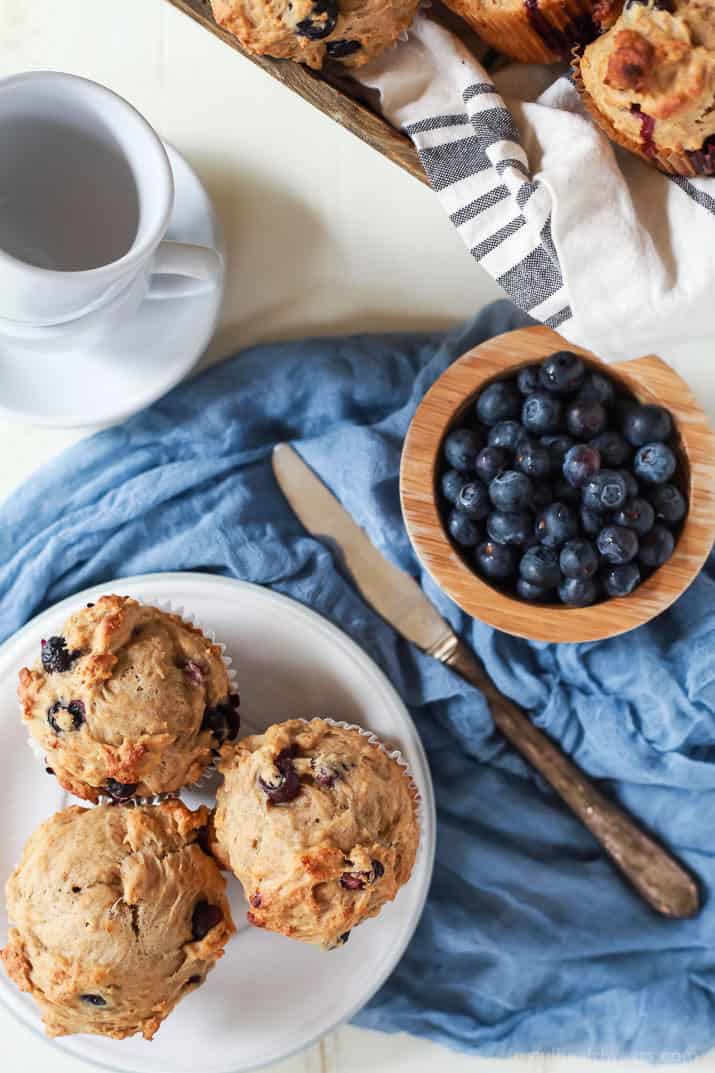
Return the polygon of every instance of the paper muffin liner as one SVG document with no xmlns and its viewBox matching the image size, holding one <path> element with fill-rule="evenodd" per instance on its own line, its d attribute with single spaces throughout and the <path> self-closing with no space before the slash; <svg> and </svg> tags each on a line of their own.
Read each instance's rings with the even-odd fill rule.
<svg viewBox="0 0 715 1073">
<path fill-rule="evenodd" d="M 595 101 L 584 85 L 581 69 L 581 58 L 578 50 L 574 50 L 572 57 L 573 82 L 583 104 L 592 119 L 610 140 L 665 173 L 690 178 L 699 176 L 710 177 L 715 175 L 715 147 L 698 151 L 680 151 L 661 149 L 654 145 L 652 151 L 646 151 L 641 141 L 630 137 L 617 129 L 610 120 L 598 107 Z"/>
<path fill-rule="evenodd" d="M 569 59 L 574 46 L 583 47 L 598 34 L 593 21 L 593 0 L 540 0 L 531 7 L 524 4 L 511 9 L 488 6 L 480 0 L 446 0 L 447 5 L 458 14 L 473 28 L 480 38 L 493 48 L 521 62 L 532 63 L 549 63 Z"/>
<path fill-rule="evenodd" d="M 221 657 L 227 672 L 230 693 L 239 693 L 236 671 L 231 657 L 227 655 L 226 645 L 216 640 L 215 631 L 206 628 L 196 615 L 186 612 L 183 605 L 175 606 L 172 601 L 144 599 L 134 596 L 130 597 L 142 606 L 154 608 L 162 612 L 178 616 L 184 623 L 197 629 L 212 643 L 220 649 Z M 205 767 L 199 778 L 174 790 L 151 795 L 133 795 L 125 800 L 119 801 L 107 794 L 99 793 L 97 804 L 104 805 L 121 805 L 125 807 L 158 804 L 166 800 L 179 797 L 182 788 L 200 792 L 216 768 L 218 757 L 212 757 Z M 28 742 L 32 751 L 42 762 L 44 767 L 48 768 L 48 761 L 45 751 L 33 737 L 28 735 Z"/>
</svg>

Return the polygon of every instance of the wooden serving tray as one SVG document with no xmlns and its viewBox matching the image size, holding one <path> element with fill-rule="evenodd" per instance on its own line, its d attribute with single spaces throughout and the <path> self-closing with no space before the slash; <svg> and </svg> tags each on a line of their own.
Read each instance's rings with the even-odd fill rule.
<svg viewBox="0 0 715 1073">
<path fill-rule="evenodd" d="M 238 52 L 388 158 L 425 184 L 428 182 L 412 143 L 367 106 L 325 80 L 319 73 L 291 61 L 255 55 L 246 51 L 233 36 L 220 28 L 213 19 L 209 0 L 169 0 L 173 5 L 209 30 Z"/>
</svg>

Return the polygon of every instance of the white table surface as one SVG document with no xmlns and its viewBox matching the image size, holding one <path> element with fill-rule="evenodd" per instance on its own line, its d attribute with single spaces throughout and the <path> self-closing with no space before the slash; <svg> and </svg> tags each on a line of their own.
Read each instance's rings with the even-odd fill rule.
<svg viewBox="0 0 715 1073">
<path fill-rule="evenodd" d="M 165 138 L 187 156 L 212 194 L 226 230 L 230 256 L 227 292 L 220 327 L 204 361 L 208 363 L 256 342 L 346 331 L 445 328 L 465 318 L 502 292 L 470 257 L 429 190 L 294 95 L 161 0 L 0 0 L 0 77 L 28 69 L 62 69 L 104 82 L 136 105 Z M 345 1027 L 302 1055 L 272 1067 L 272 1073 L 479 1073 L 497 1062 L 452 1054 L 440 1047 L 403 1036 L 392 1037 Z M 73 430 L 47 430 L 0 423 L 0 500 L 45 461 L 87 433 Z M 0 1073 L 81 1073 L 92 1068 L 56 1052 L 0 1009 Z M 711 412 L 715 414 L 715 338 L 706 348 L 685 345 L 666 355 L 690 381 Z M 597 1062 L 534 1056 L 507 1062 L 512 1073 L 527 1069 L 535 1073 L 596 1073 Z M 712 1057 L 693 1065 L 715 1070 Z M 628 1062 L 627 1071 L 646 1066 Z"/>
</svg>

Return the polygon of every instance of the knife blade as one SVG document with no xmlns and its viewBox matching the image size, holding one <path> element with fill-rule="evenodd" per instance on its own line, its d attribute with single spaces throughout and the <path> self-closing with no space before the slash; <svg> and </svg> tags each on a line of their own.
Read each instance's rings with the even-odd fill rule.
<svg viewBox="0 0 715 1073">
<path fill-rule="evenodd" d="M 330 546 L 340 566 L 368 605 L 400 634 L 424 652 L 446 664 L 485 694 L 496 728 L 546 780 L 603 847 L 619 870 L 650 906 L 663 915 L 674 918 L 693 917 L 700 909 L 699 885 L 689 871 L 612 800 L 606 797 L 548 736 L 533 725 L 527 713 L 498 691 L 475 652 L 457 636 L 411 576 L 389 561 L 292 447 L 281 443 L 274 448 L 272 459 L 274 475 L 287 501 L 308 532 Z"/>
</svg>

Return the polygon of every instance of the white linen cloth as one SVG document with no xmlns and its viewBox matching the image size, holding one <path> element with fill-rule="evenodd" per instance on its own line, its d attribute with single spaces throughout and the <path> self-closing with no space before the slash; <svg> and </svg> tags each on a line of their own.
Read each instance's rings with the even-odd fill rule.
<svg viewBox="0 0 715 1073">
<path fill-rule="evenodd" d="M 431 185 L 472 254 L 501 285 L 514 303 L 576 344 L 587 346 L 606 359 L 633 357 L 672 343 L 715 335 L 715 180 L 666 177 L 629 153 L 614 148 L 584 112 L 576 90 L 563 68 L 511 64 L 492 78 L 459 40 L 425 13 L 419 13 L 405 40 L 355 73 L 364 88 L 379 93 L 379 106 L 391 125 L 404 130 L 414 142 Z"/>
</svg>

